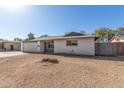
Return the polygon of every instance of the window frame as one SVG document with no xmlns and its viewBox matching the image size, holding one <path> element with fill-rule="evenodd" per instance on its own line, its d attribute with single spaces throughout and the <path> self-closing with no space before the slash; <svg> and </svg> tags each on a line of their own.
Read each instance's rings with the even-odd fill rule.
<svg viewBox="0 0 124 93">
<path fill-rule="evenodd" d="M 66 46 L 78 46 L 78 40 L 66 40 Z"/>
</svg>

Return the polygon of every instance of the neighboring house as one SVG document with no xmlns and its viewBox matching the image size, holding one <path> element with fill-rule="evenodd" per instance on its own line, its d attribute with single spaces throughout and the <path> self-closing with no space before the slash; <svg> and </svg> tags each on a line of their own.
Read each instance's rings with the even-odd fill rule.
<svg viewBox="0 0 124 93">
<path fill-rule="evenodd" d="M 22 51 L 25 52 L 33 52 L 48 53 L 57 53 L 57 54 L 59 53 L 64 54 L 62 53 L 67 54 L 71 54 L 86 55 L 95 55 L 95 40 L 98 39 L 98 36 L 92 35 L 87 35 L 89 36 L 82 35 L 84 36 L 61 36 L 51 37 L 53 36 L 49 37 L 43 37 L 35 39 L 30 41 L 26 41 L 25 43 L 25 40 L 22 44 Z"/>
<path fill-rule="evenodd" d="M 121 35 L 117 36 L 113 36 L 111 40 L 108 42 L 124 42 L 124 35 Z"/>
<path fill-rule="evenodd" d="M 19 41 L 15 41 L 3 40 L 1 38 L 0 43 L 0 51 L 20 51 L 21 49 L 21 43 Z"/>
</svg>

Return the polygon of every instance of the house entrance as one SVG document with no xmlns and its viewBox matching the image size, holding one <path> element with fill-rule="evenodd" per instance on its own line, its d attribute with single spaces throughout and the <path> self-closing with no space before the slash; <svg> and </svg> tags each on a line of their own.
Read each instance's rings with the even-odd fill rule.
<svg viewBox="0 0 124 93">
<path fill-rule="evenodd" d="M 12 52 L 14 50 L 14 46 L 12 45 L 10 47 Z"/>
<path fill-rule="evenodd" d="M 45 47 L 44 46 L 45 50 L 44 48 L 45 52 L 46 53 L 54 53 L 54 41 L 45 41 L 44 43 Z"/>
</svg>

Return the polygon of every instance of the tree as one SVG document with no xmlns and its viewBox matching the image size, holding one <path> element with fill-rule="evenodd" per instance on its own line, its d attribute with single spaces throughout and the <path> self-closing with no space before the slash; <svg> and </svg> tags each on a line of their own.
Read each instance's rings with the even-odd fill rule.
<svg viewBox="0 0 124 93">
<path fill-rule="evenodd" d="M 100 41 L 103 42 L 108 42 L 114 35 L 114 33 L 112 29 L 106 28 L 100 28 L 95 30 L 95 35 L 98 35 L 100 37 Z"/>
<path fill-rule="evenodd" d="M 35 39 L 34 34 L 30 32 L 28 35 L 28 40 L 30 40 Z"/>
<path fill-rule="evenodd" d="M 15 40 L 13 41 L 22 41 L 22 39 L 17 37 L 13 39 Z"/>
</svg>

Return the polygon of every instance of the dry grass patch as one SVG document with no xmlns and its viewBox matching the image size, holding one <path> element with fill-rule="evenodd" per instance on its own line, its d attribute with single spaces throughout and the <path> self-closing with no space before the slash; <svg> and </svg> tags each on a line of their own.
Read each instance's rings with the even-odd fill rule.
<svg viewBox="0 0 124 93">
<path fill-rule="evenodd" d="M 59 60 L 54 58 L 44 58 L 43 57 L 42 62 L 48 62 L 56 64 L 60 63 L 59 62 Z"/>
</svg>

